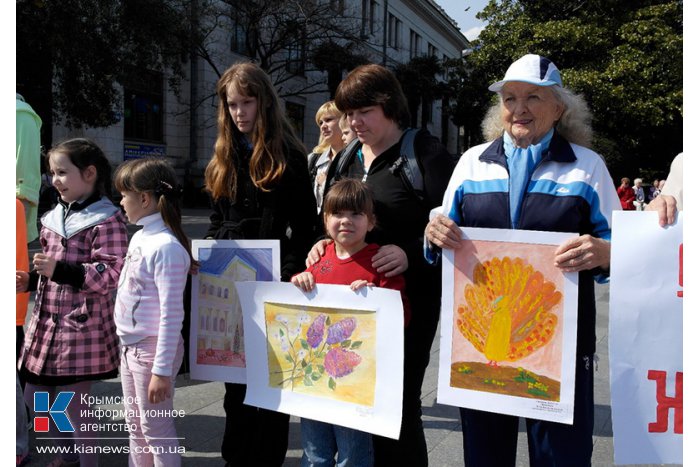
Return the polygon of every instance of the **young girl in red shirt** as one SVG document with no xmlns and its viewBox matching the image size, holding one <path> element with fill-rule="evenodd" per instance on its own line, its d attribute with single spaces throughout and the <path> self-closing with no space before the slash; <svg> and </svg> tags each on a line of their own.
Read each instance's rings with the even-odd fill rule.
<svg viewBox="0 0 700 467">
<path fill-rule="evenodd" d="M 326 230 L 332 241 L 327 244 L 320 260 L 292 278 L 291 282 L 304 291 L 311 291 L 316 283 L 349 285 L 353 291 L 368 286 L 377 286 L 401 291 L 404 307 L 404 325 L 408 324 L 410 313 L 407 300 L 404 295 L 405 283 L 403 276 L 399 275 L 388 278 L 372 266 L 372 258 L 378 251 L 379 245 L 366 243 L 365 237 L 375 224 L 372 195 L 369 187 L 357 179 L 343 179 L 332 186 L 324 199 L 323 217 Z M 371 434 L 337 425 L 301 418 L 301 427 L 303 454 L 302 465 L 332 465 L 337 453 L 337 465 L 373 466 L 373 443 Z"/>
</svg>

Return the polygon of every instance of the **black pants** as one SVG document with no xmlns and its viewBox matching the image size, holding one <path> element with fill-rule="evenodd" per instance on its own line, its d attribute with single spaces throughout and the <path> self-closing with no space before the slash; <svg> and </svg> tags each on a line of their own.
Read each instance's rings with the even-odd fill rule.
<svg viewBox="0 0 700 467">
<path fill-rule="evenodd" d="M 535 467 L 552 467 L 557 466 L 590 467 L 593 447 L 592 439 L 594 419 L 593 380 L 593 355 L 577 356 L 576 366 L 573 425 L 532 419 L 526 419 L 530 466 Z M 470 409 L 460 408 L 463 434 L 464 458 L 465 467 L 512 467 L 516 465 L 516 457 L 519 417 Z"/>
<path fill-rule="evenodd" d="M 283 465 L 286 455 L 288 442 L 289 420 L 289 415 L 243 404 L 246 391 L 246 385 L 225 383 L 224 409 L 226 413 L 226 422 L 221 451 L 223 459 L 231 466 L 243 466 L 277 467 Z"/>
<path fill-rule="evenodd" d="M 428 456 L 422 420 L 421 389 L 426 369 L 429 363 L 431 346 L 436 332 L 440 307 L 440 293 L 435 294 L 410 295 L 412 316 L 411 321 L 404 334 L 404 367 L 402 421 L 400 435 L 398 440 L 378 436 L 374 436 L 375 466 L 404 466 L 419 467 L 428 465 Z"/>
</svg>

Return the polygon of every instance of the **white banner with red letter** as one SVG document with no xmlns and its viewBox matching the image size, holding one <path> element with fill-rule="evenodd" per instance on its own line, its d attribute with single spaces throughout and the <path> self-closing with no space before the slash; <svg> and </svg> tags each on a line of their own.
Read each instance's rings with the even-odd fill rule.
<svg viewBox="0 0 700 467">
<path fill-rule="evenodd" d="M 609 344 L 611 395 L 615 460 L 615 464 L 651 464 L 682 463 L 683 441 L 683 302 L 683 216 L 681 212 L 675 225 L 664 228 L 659 227 L 657 212 L 628 212 L 618 211 L 613 214 L 610 292 L 610 329 Z"/>
</svg>

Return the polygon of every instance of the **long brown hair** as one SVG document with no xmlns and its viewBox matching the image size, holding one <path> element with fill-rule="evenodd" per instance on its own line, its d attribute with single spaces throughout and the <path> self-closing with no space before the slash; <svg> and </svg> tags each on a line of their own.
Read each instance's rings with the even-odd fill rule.
<svg viewBox="0 0 700 467">
<path fill-rule="evenodd" d="M 280 100 L 268 75 L 255 63 L 239 63 L 231 66 L 223 74 L 217 83 L 216 91 L 219 99 L 218 110 L 218 133 L 213 155 L 205 171 L 205 186 L 215 199 L 226 197 L 234 201 L 237 184 L 237 177 L 235 164 L 237 151 L 241 151 L 241 143 L 244 137 L 233 121 L 228 111 L 227 94 L 231 87 L 244 96 L 257 98 L 257 114 L 252 137 L 253 148 L 249 166 L 249 174 L 255 186 L 264 191 L 269 191 L 280 179 L 286 168 L 286 154 L 292 150 L 304 154 L 305 150 L 286 117 Z"/>
<path fill-rule="evenodd" d="M 157 201 L 157 206 L 165 224 L 172 232 L 188 253 L 192 265 L 195 263 L 191 253 L 190 242 L 182 227 L 182 218 L 178 199 L 181 192 L 174 169 L 165 159 L 151 157 L 129 160 L 118 167 L 115 174 L 114 185 L 119 192 L 130 191 L 140 193 L 151 193 Z"/>
</svg>

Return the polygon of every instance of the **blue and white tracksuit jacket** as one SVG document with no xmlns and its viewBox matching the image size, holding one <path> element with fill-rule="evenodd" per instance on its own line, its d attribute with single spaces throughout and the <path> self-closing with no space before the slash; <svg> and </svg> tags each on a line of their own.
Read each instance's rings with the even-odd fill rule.
<svg viewBox="0 0 700 467">
<path fill-rule="evenodd" d="M 622 209 L 613 182 L 602 158 L 591 150 L 568 142 L 555 131 L 548 151 L 544 152 L 529 182 L 522 200 L 518 229 L 588 234 L 610 241 L 612 211 Z M 463 154 L 454 171 L 443 199 L 439 212 L 449 217 L 462 227 L 474 227 L 511 229 L 509 190 L 509 175 L 502 137 L 492 142 L 473 147 Z M 595 350 L 595 310 L 594 275 L 598 272 L 601 283 L 607 278 L 597 270 L 579 272 L 577 355 L 593 354 Z M 426 258 L 430 261 L 434 258 L 434 254 L 426 249 Z"/>
</svg>

